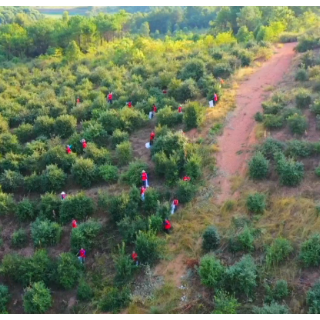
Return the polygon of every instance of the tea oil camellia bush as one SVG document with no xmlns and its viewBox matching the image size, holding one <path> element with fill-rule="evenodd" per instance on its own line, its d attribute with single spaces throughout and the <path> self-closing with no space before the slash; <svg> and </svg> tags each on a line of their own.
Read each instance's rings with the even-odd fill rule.
<svg viewBox="0 0 320 320">
<path fill-rule="evenodd" d="M 19 220 L 21 221 L 25 221 L 32 220 L 36 217 L 37 213 L 36 211 L 35 204 L 28 199 L 26 198 L 17 204 L 16 211 L 16 215 L 17 215 Z"/>
<path fill-rule="evenodd" d="M 127 141 L 129 140 L 129 136 L 128 132 L 124 131 L 119 130 L 121 129 L 117 129 L 113 132 L 112 136 L 111 141 L 112 139 L 112 145 L 114 148 L 119 144 L 125 141 Z"/>
<path fill-rule="evenodd" d="M 301 135 L 305 132 L 308 126 L 308 123 L 306 117 L 302 115 L 295 114 L 287 118 L 289 127 L 292 133 L 296 134 Z"/>
<path fill-rule="evenodd" d="M 198 102 L 191 102 L 185 106 L 183 110 L 183 120 L 187 130 L 193 129 L 194 128 L 198 128 L 202 123 L 204 119 L 204 109 L 202 108 Z"/>
<path fill-rule="evenodd" d="M 8 287 L 0 283 L 0 314 L 3 313 L 5 313 L 7 308 L 8 302 L 9 302 L 11 297 L 9 292 Z"/>
<path fill-rule="evenodd" d="M 73 116 L 69 115 L 60 115 L 60 116 L 56 118 L 54 125 L 54 133 L 62 138 L 67 138 L 73 134 L 76 128 L 77 120 Z"/>
<path fill-rule="evenodd" d="M 19 229 L 12 234 L 11 238 L 12 246 L 15 248 L 22 248 L 26 246 L 27 246 L 28 238 L 27 232 L 23 229 Z"/>
<path fill-rule="evenodd" d="M 266 178 L 269 172 L 269 160 L 266 159 L 261 152 L 257 152 L 251 160 L 250 159 L 249 166 L 249 172 L 250 178 L 257 180 L 260 180 Z"/>
<path fill-rule="evenodd" d="M 208 255 L 210 254 L 203 256 L 200 261 L 199 272 L 201 283 L 207 286 L 212 287 L 216 287 L 220 285 L 225 273 L 225 268 L 220 262 L 214 255 Z"/>
<path fill-rule="evenodd" d="M 240 306 L 240 304 L 234 296 L 230 295 L 224 291 L 220 290 L 215 294 L 214 298 L 214 302 L 215 306 L 213 314 L 237 314 L 237 310 Z"/>
<path fill-rule="evenodd" d="M 60 191 L 65 185 L 67 178 L 67 176 L 62 169 L 59 169 L 57 165 L 48 165 L 43 173 L 43 189 L 46 191 Z"/>
<path fill-rule="evenodd" d="M 41 220 L 38 218 L 33 224 L 32 222 L 31 230 L 32 238 L 35 246 L 38 247 L 44 247 L 54 245 L 60 242 L 61 235 L 62 229 L 59 225 L 59 224 L 55 222 L 51 222 L 48 220 Z"/>
<path fill-rule="evenodd" d="M 98 168 L 99 172 L 99 178 L 108 183 L 116 183 L 119 177 L 119 171 L 117 167 L 112 165 L 106 164 L 104 165 L 103 165 Z"/>
<path fill-rule="evenodd" d="M 209 251 L 214 250 L 218 248 L 220 244 L 220 236 L 216 227 L 212 226 L 209 226 L 205 231 L 203 234 L 202 239 L 202 247 L 205 251 Z"/>
<path fill-rule="evenodd" d="M 178 184 L 178 188 L 176 192 L 176 195 L 180 202 L 181 203 L 183 204 L 191 201 L 194 197 L 197 191 L 197 186 L 190 181 L 190 182 L 183 181 L 179 181 Z"/>
<path fill-rule="evenodd" d="M 0 187 L 0 216 L 2 216 L 6 215 L 15 211 L 15 202 L 12 195 L 10 194 L 3 193 Z"/>
<path fill-rule="evenodd" d="M 94 294 L 93 290 L 90 285 L 83 280 L 81 280 L 78 287 L 77 292 L 77 298 L 81 301 L 89 301 L 93 298 Z"/>
<path fill-rule="evenodd" d="M 79 251 L 81 247 L 85 248 L 87 251 L 92 249 L 95 244 L 97 240 L 97 237 L 101 230 L 102 226 L 99 222 L 92 220 L 90 220 L 83 223 L 79 224 L 77 228 L 73 228 L 72 230 L 71 237 L 71 244 L 72 250 L 76 253 Z"/>
<path fill-rule="evenodd" d="M 36 282 L 32 284 L 28 287 L 27 288 L 23 298 L 23 304 L 25 312 L 31 314 L 43 314 L 47 312 L 48 310 L 52 305 L 52 300 L 50 291 L 41 280 L 40 282 Z"/>
<path fill-rule="evenodd" d="M 308 313 L 311 314 L 319 314 L 320 312 L 320 281 L 318 280 L 307 293 L 307 303 L 309 307 L 309 309 Z"/>
<path fill-rule="evenodd" d="M 77 219 L 81 220 L 86 218 L 87 217 L 92 215 L 94 211 L 94 203 L 92 199 L 84 194 L 83 192 L 77 193 L 79 194 L 69 196 L 64 200 L 63 200 L 60 211 L 60 219 L 62 223 L 70 223 L 74 218 Z"/>
<path fill-rule="evenodd" d="M 287 306 L 279 304 L 275 302 L 272 302 L 270 305 L 264 304 L 263 307 L 254 307 L 253 309 L 253 313 L 258 314 L 289 314 L 290 312 L 289 308 Z"/>
<path fill-rule="evenodd" d="M 18 172 L 9 170 L 5 170 L 4 173 L 1 174 L 0 179 L 0 183 L 2 187 L 3 191 L 8 192 L 13 192 L 15 191 L 23 185 L 24 180 L 22 175 Z"/>
<path fill-rule="evenodd" d="M 285 261 L 289 256 L 293 250 L 293 248 L 289 240 L 281 238 L 276 238 L 278 239 L 275 239 L 271 246 L 267 248 L 266 262 L 268 266 L 276 266 Z"/>
<path fill-rule="evenodd" d="M 119 165 L 125 165 L 129 163 L 132 160 L 133 156 L 133 151 L 131 143 L 128 141 L 124 141 L 122 142 L 116 146 L 116 158 L 119 163 Z"/>
<path fill-rule="evenodd" d="M 142 184 L 141 176 L 142 170 L 144 170 L 148 173 L 148 164 L 140 160 L 130 162 L 128 169 L 128 170 L 121 175 L 121 180 L 126 183 L 130 185 L 132 185 L 141 186 Z"/>
<path fill-rule="evenodd" d="M 157 209 L 159 205 L 159 195 L 158 191 L 152 188 L 148 188 L 146 192 L 145 193 L 145 199 L 143 204 L 143 208 L 146 214 L 150 215 L 153 213 L 157 212 Z"/>
<path fill-rule="evenodd" d="M 318 267 L 320 264 L 320 236 L 319 234 L 315 234 L 311 236 L 308 239 L 302 243 L 300 251 L 300 258 L 303 263 L 306 267 Z"/>
<path fill-rule="evenodd" d="M 300 89 L 295 96 L 296 104 L 298 108 L 305 108 L 309 107 L 312 101 L 311 91 L 304 89 Z"/>
<path fill-rule="evenodd" d="M 259 214 L 263 213 L 266 207 L 266 197 L 264 194 L 258 193 L 253 193 L 255 194 L 250 194 L 247 199 L 246 204 L 249 211 L 249 212 L 257 214 Z"/>
<path fill-rule="evenodd" d="M 72 168 L 71 172 L 74 179 L 80 186 L 88 189 L 97 178 L 97 168 L 93 160 L 80 158 L 81 159 L 77 159 Z"/>
<path fill-rule="evenodd" d="M 61 253 L 58 259 L 57 270 L 57 276 L 58 282 L 61 286 L 61 287 L 65 289 L 69 289 L 74 288 L 77 283 L 80 276 L 81 270 L 81 264 L 78 260 L 76 256 L 70 253 Z"/>
<path fill-rule="evenodd" d="M 59 212 L 61 204 L 61 200 L 56 194 L 52 193 L 47 193 L 43 195 L 41 195 L 40 199 L 39 209 L 40 213 L 40 217 L 43 218 L 53 221 L 59 218 Z"/>
<path fill-rule="evenodd" d="M 129 304 L 130 300 L 130 292 L 129 288 L 125 287 L 124 288 L 114 287 L 108 287 L 104 288 L 101 295 L 101 299 L 99 301 L 99 309 L 105 312 L 110 312 L 117 313 L 121 310 L 120 309 L 124 308 Z"/>
</svg>

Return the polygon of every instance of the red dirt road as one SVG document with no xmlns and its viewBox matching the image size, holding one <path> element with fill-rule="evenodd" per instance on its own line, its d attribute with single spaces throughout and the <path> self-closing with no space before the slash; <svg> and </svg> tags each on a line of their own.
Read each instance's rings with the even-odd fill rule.
<svg viewBox="0 0 320 320">
<path fill-rule="evenodd" d="M 218 203 L 222 203 L 231 196 L 230 177 L 237 175 L 243 175 L 247 167 L 247 161 L 250 157 L 250 151 L 256 140 L 254 129 L 255 125 L 254 117 L 255 113 L 262 110 L 261 104 L 267 93 L 265 89 L 270 86 L 276 86 L 282 79 L 284 75 L 288 70 L 295 54 L 293 50 L 297 43 L 289 43 L 277 50 L 277 53 L 273 55 L 271 59 L 266 62 L 253 74 L 249 76 L 248 80 L 242 82 L 238 90 L 236 100 L 236 108 L 230 120 L 227 124 L 222 135 L 218 138 L 219 151 L 217 155 L 217 164 L 219 171 L 219 175 L 216 179 L 221 190 L 217 196 Z"/>
</svg>

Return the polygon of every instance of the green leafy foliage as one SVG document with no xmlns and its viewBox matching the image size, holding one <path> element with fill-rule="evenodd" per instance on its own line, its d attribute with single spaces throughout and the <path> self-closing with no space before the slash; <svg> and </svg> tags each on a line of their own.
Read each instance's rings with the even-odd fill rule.
<svg viewBox="0 0 320 320">
<path fill-rule="evenodd" d="M 301 68 L 301 69 L 298 70 L 295 75 L 295 80 L 298 81 L 302 82 L 307 81 L 309 77 L 308 74 L 307 70 Z"/>
<path fill-rule="evenodd" d="M 93 220 L 89 220 L 85 222 L 80 224 L 77 228 L 73 228 L 72 230 L 71 237 L 71 245 L 73 252 L 77 253 L 82 247 L 86 249 L 87 251 L 91 250 L 94 246 L 97 240 L 97 236 L 98 236 L 102 228 L 102 224 L 98 222 Z"/>
<path fill-rule="evenodd" d="M 58 166 L 56 165 L 48 165 L 45 170 L 42 177 L 43 181 L 43 189 L 46 191 L 60 191 L 65 185 L 67 178 L 67 176 L 62 169 L 58 168 Z"/>
<path fill-rule="evenodd" d="M 211 287 L 215 287 L 220 285 L 223 278 L 224 277 L 225 269 L 224 267 L 217 258 L 213 255 L 206 255 L 201 258 L 199 268 L 199 273 L 201 281 L 201 283 L 207 286 Z"/>
<path fill-rule="evenodd" d="M 305 266 L 309 267 L 313 266 L 316 267 L 320 265 L 320 236 L 319 234 L 315 234 L 311 236 L 308 239 L 302 243 L 300 251 L 300 258 L 304 264 Z"/>
<path fill-rule="evenodd" d="M 197 191 L 197 186 L 191 182 L 181 181 L 179 181 L 178 184 L 178 188 L 176 192 L 176 195 L 179 200 L 179 202 L 183 204 L 191 201 L 194 197 Z"/>
<path fill-rule="evenodd" d="M 266 284 L 265 285 L 266 292 L 265 301 L 266 303 L 270 303 L 274 301 L 280 302 L 285 298 L 289 296 L 289 291 L 287 281 L 283 280 L 278 280 L 272 288 L 270 288 L 270 286 Z"/>
<path fill-rule="evenodd" d="M 176 110 L 171 110 L 173 109 L 169 106 L 167 106 L 163 108 L 157 113 L 157 123 L 162 126 L 172 127 L 182 122 L 183 118 L 183 115 Z"/>
<path fill-rule="evenodd" d="M 129 140 L 129 136 L 128 132 L 122 131 L 120 129 L 116 129 L 113 133 L 112 136 L 111 141 L 112 139 L 112 144 L 114 148 L 119 144 L 125 141 L 127 141 Z"/>
<path fill-rule="evenodd" d="M 78 286 L 77 293 L 77 298 L 81 301 L 87 302 L 91 300 L 93 297 L 94 293 L 91 287 L 88 283 L 83 280 L 81 280 Z"/>
<path fill-rule="evenodd" d="M 264 194 L 258 193 L 253 193 L 255 194 L 250 194 L 247 198 L 246 204 L 249 211 L 249 212 L 259 214 L 263 213 L 266 208 L 266 197 Z"/>
<path fill-rule="evenodd" d="M 260 180 L 266 178 L 269 172 L 269 160 L 267 160 L 261 152 L 257 152 L 252 158 L 249 162 L 249 172 L 250 178 L 251 178 L 255 180 Z"/>
<path fill-rule="evenodd" d="M 62 223 L 67 223 L 71 221 L 75 218 L 80 220 L 84 219 L 92 214 L 94 210 L 94 203 L 92 199 L 84 194 L 83 192 L 77 193 L 79 194 L 69 196 L 62 202 L 60 212 L 60 218 Z"/>
<path fill-rule="evenodd" d="M 13 233 L 11 237 L 12 246 L 15 248 L 22 248 L 26 246 L 27 246 L 28 238 L 27 232 L 23 229 L 22 228 L 14 232 Z"/>
<path fill-rule="evenodd" d="M 309 307 L 309 309 L 308 313 L 311 314 L 319 314 L 320 310 L 320 282 L 319 279 L 307 293 L 307 303 Z"/>
<path fill-rule="evenodd" d="M 77 120 L 72 115 L 68 115 L 64 114 L 66 115 L 60 115 L 60 116 L 56 118 L 54 125 L 54 130 L 55 134 L 60 136 L 62 138 L 67 138 L 73 134 L 76 128 Z"/>
<path fill-rule="evenodd" d="M 8 192 L 13 192 L 15 191 L 23 185 L 23 176 L 18 172 L 9 170 L 5 170 L 0 176 L 0 183 L 2 187 L 3 191 Z"/>
<path fill-rule="evenodd" d="M 61 205 L 61 200 L 56 194 L 52 193 L 47 193 L 43 195 L 41 195 L 41 200 L 39 204 L 40 217 L 43 218 L 53 221 L 59 218 L 60 207 Z"/>
<path fill-rule="evenodd" d="M 229 247 L 230 251 L 235 252 L 240 251 L 249 252 L 253 251 L 255 247 L 254 245 L 255 235 L 254 230 L 253 230 L 246 225 L 242 231 L 238 234 L 237 235 L 233 235 L 229 240 Z"/>
<path fill-rule="evenodd" d="M 268 266 L 276 266 L 285 261 L 289 256 L 293 250 L 293 248 L 289 240 L 281 238 L 276 238 L 278 239 L 275 239 L 271 246 L 267 248 L 266 262 Z"/>
<path fill-rule="evenodd" d="M 297 107 L 301 108 L 305 108 L 309 107 L 312 101 L 311 92 L 305 89 L 301 89 L 296 93 L 295 98 Z"/>
<path fill-rule="evenodd" d="M 4 193 L 3 193 L 0 188 L 0 216 L 9 214 L 15 211 L 15 202 L 12 195 Z"/>
<path fill-rule="evenodd" d="M 214 299 L 214 303 L 215 305 L 213 314 L 236 314 L 237 310 L 240 306 L 240 305 L 235 297 L 231 296 L 227 293 L 224 291 L 220 290 L 215 294 Z"/>
<path fill-rule="evenodd" d="M 101 298 L 99 302 L 99 307 L 102 311 L 109 312 L 117 313 L 121 310 L 120 309 L 124 308 L 129 304 L 130 300 L 130 292 L 128 288 L 122 288 L 120 289 L 116 287 L 107 287 L 103 290 Z"/>
<path fill-rule="evenodd" d="M 205 231 L 203 234 L 202 239 L 202 247 L 205 251 L 209 251 L 214 250 L 218 248 L 220 244 L 220 236 L 216 227 L 212 226 L 209 226 Z"/>
<path fill-rule="evenodd" d="M 89 188 L 92 184 L 97 178 L 97 168 L 93 161 L 94 160 L 79 158 L 81 159 L 77 159 L 72 168 L 71 172 L 74 179 L 79 185 L 85 188 Z"/>
<path fill-rule="evenodd" d="M 132 185 L 141 186 L 142 182 L 141 177 L 142 170 L 144 170 L 148 173 L 148 164 L 140 160 L 136 160 L 136 161 L 129 163 L 129 165 L 128 170 L 121 175 L 120 179 L 124 182 L 130 185 Z"/>
<path fill-rule="evenodd" d="M 50 291 L 41 280 L 40 282 L 36 282 L 32 284 L 32 286 L 27 288 L 23 298 L 23 304 L 25 312 L 31 314 L 44 314 L 52 305 L 52 299 Z"/>
<path fill-rule="evenodd" d="M 26 221 L 31 220 L 35 218 L 37 214 L 35 206 L 36 205 L 27 198 L 25 198 L 17 204 L 16 209 L 16 214 L 18 217 L 20 221 Z"/>
<path fill-rule="evenodd" d="M 278 304 L 274 302 L 269 305 L 264 304 L 263 307 L 254 307 L 253 309 L 253 313 L 258 314 L 289 314 L 290 312 L 290 311 L 287 306 Z"/>
<path fill-rule="evenodd" d="M 59 224 L 55 222 L 51 222 L 48 220 L 41 220 L 38 218 L 31 226 L 31 233 L 34 244 L 37 247 L 42 247 L 51 246 L 56 244 L 60 242 L 61 235 L 62 229 L 59 225 Z"/>
<path fill-rule="evenodd" d="M 187 130 L 194 129 L 192 128 L 197 128 L 200 126 L 204 119 L 204 109 L 202 108 L 198 102 L 191 102 L 185 106 L 183 110 L 183 120 Z"/>
<path fill-rule="evenodd" d="M 287 119 L 289 127 L 292 133 L 298 134 L 301 135 L 305 132 L 308 126 L 308 123 L 306 117 L 301 115 L 295 114 L 293 115 L 288 117 L 288 119 Z"/>
<path fill-rule="evenodd" d="M 120 165 L 125 165 L 129 163 L 132 160 L 133 156 L 133 151 L 131 143 L 129 141 L 125 141 L 120 143 L 116 146 L 116 157 L 119 164 Z"/>
<path fill-rule="evenodd" d="M 104 181 L 110 183 L 116 183 L 119 177 L 118 167 L 112 165 L 106 164 L 107 165 L 103 165 L 98 168 L 99 172 L 99 177 Z"/>
<path fill-rule="evenodd" d="M 10 300 L 11 296 L 10 296 L 8 287 L 2 284 L 0 284 L 0 313 L 5 313 L 7 308 L 7 305 Z"/>
</svg>

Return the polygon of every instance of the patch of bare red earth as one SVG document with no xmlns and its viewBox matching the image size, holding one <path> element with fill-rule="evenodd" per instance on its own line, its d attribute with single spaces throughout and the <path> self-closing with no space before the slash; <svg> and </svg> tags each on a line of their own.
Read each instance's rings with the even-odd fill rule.
<svg viewBox="0 0 320 320">
<path fill-rule="evenodd" d="M 255 122 L 254 117 L 255 113 L 262 110 L 261 104 L 266 98 L 267 93 L 265 89 L 272 86 L 275 87 L 279 84 L 288 70 L 295 54 L 294 49 L 297 43 L 289 43 L 277 50 L 277 53 L 273 55 L 271 59 L 264 63 L 259 69 L 240 84 L 236 98 L 236 107 L 230 120 L 227 124 L 222 135 L 218 138 L 219 151 L 217 155 L 217 166 L 219 170 L 219 175 L 214 179 L 214 183 L 219 186 L 220 190 L 216 200 L 220 204 L 232 196 L 230 178 L 237 175 L 244 175 L 247 168 L 247 161 L 250 156 L 252 148 L 256 142 L 255 131 Z"/>
</svg>

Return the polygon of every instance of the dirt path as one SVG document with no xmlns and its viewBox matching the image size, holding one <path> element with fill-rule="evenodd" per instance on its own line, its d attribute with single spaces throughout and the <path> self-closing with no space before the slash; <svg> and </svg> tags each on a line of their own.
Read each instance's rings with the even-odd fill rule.
<svg viewBox="0 0 320 320">
<path fill-rule="evenodd" d="M 220 192 L 217 197 L 219 205 L 231 196 L 231 187 L 230 178 L 238 174 L 243 175 L 247 167 L 247 161 L 250 156 L 250 151 L 256 140 L 254 129 L 255 125 L 254 117 L 255 113 L 262 110 L 261 104 L 267 93 L 265 89 L 271 86 L 276 87 L 278 83 L 282 80 L 284 75 L 288 70 L 293 58 L 295 54 L 293 50 L 297 43 L 289 43 L 278 49 L 276 54 L 259 69 L 240 85 L 236 99 L 236 108 L 222 135 L 218 138 L 219 150 L 217 157 L 217 165 L 219 169 L 219 176 L 215 179 L 215 183 L 219 184 Z"/>
</svg>

